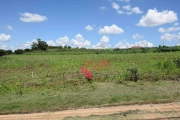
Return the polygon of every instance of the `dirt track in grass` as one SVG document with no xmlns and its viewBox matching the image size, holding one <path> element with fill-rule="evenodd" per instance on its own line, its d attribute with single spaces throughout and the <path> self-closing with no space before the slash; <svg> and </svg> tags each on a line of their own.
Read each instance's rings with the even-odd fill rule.
<svg viewBox="0 0 180 120">
<path fill-rule="evenodd" d="M 77 117 L 78 116 L 80 116 L 81 119 L 85 119 L 92 116 L 92 115 L 96 115 L 94 117 L 98 119 L 98 116 L 114 114 L 120 114 L 117 118 L 124 119 L 161 119 L 165 120 L 180 119 L 180 102 L 172 102 L 174 103 L 156 104 L 136 105 L 129 105 L 119 106 L 109 107 L 93 108 L 83 109 L 69 110 L 53 112 L 32 113 L 30 114 L 16 114 L 4 115 L 0 115 L 0 120 L 37 120 L 41 119 L 50 120 L 60 120 L 65 118 L 68 119 L 73 119 Z"/>
</svg>

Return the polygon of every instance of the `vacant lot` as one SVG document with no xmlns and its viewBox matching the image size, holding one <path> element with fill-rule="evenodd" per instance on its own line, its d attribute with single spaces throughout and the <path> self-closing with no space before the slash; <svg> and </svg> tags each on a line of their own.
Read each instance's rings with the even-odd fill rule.
<svg viewBox="0 0 180 120">
<path fill-rule="evenodd" d="M 153 103 L 177 101 L 180 101 L 180 83 L 178 82 L 180 78 L 180 69 L 174 61 L 179 56 L 180 52 L 172 52 L 170 53 L 160 53 L 120 54 L 108 54 L 104 55 L 102 54 L 94 55 L 96 54 L 86 55 L 11 55 L 0 58 L 0 114 L 17 113 L 25 113 L 45 111 L 49 111 L 62 110 L 76 108 L 85 108 L 95 106 L 103 106 L 127 104 L 144 103 Z M 81 71 L 81 66 L 85 66 L 93 75 L 91 82 L 86 79 Z M 108 63 L 108 66 L 102 66 L 104 62 Z M 137 83 L 133 81 L 137 79 Z"/>
</svg>

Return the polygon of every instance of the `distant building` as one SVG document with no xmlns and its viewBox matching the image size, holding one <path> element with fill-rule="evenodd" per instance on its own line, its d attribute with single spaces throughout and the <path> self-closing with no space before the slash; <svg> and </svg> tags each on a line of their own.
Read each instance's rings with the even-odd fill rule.
<svg viewBox="0 0 180 120">
<path fill-rule="evenodd" d="M 132 49 L 140 49 L 144 47 L 141 46 L 132 46 Z"/>
</svg>

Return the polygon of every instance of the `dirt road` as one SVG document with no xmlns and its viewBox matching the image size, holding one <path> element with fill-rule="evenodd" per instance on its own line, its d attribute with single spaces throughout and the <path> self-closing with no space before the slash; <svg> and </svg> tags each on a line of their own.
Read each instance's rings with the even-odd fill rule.
<svg viewBox="0 0 180 120">
<path fill-rule="evenodd" d="M 97 115 L 107 115 L 117 113 L 122 113 L 127 112 L 124 116 L 125 119 L 159 119 L 164 120 L 178 119 L 176 120 L 180 119 L 180 102 L 176 102 L 172 103 L 160 104 L 155 104 L 137 105 L 120 106 L 112 107 L 93 108 L 85 109 L 69 110 L 53 112 L 34 113 L 30 114 L 20 114 L 4 115 L 0 115 L 0 120 L 37 120 L 41 119 L 50 120 L 60 120 L 66 118 L 64 117 L 73 116 L 71 117 L 79 116 L 86 117 L 84 116 Z M 126 111 L 139 111 L 134 114 L 133 112 L 129 112 L 129 113 Z M 132 116 L 129 118 L 128 117 L 128 116 Z"/>
</svg>

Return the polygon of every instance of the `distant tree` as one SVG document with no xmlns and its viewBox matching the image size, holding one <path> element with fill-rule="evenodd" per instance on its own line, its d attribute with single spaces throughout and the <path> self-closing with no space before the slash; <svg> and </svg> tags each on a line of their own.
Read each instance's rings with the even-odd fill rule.
<svg viewBox="0 0 180 120">
<path fill-rule="evenodd" d="M 79 49 L 86 50 L 86 49 L 87 48 L 83 47 Z"/>
<path fill-rule="evenodd" d="M 13 53 L 12 50 L 7 50 L 6 53 L 7 54 L 9 55 Z"/>
<path fill-rule="evenodd" d="M 22 49 L 18 49 L 13 52 L 16 54 L 23 54 L 23 50 Z"/>
<path fill-rule="evenodd" d="M 31 52 L 31 49 L 27 48 L 23 51 L 27 52 Z"/>
<path fill-rule="evenodd" d="M 33 42 L 31 46 L 31 49 L 34 50 L 38 50 L 38 44 L 35 42 Z"/>
<path fill-rule="evenodd" d="M 5 51 L 2 49 L 0 49 L 0 57 L 4 55 L 5 55 Z"/>
<path fill-rule="evenodd" d="M 37 42 L 33 42 L 31 46 L 32 46 L 32 50 L 42 50 L 46 51 L 48 47 L 48 44 L 44 41 L 40 40 L 42 39 L 37 39 Z"/>
<path fill-rule="evenodd" d="M 71 49 L 71 46 L 68 46 L 68 49 Z"/>
<path fill-rule="evenodd" d="M 63 47 L 66 49 L 69 47 L 66 45 Z"/>
<path fill-rule="evenodd" d="M 59 46 L 59 49 L 62 49 L 63 47 L 64 46 Z"/>
</svg>

